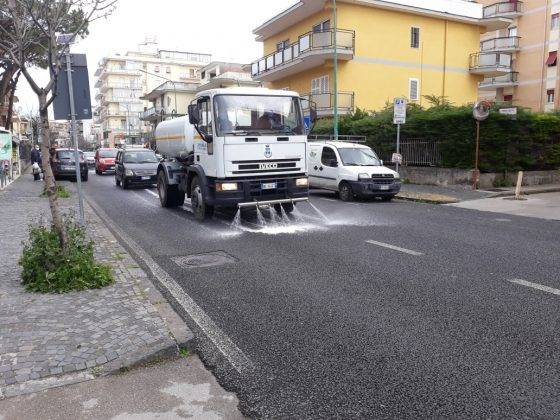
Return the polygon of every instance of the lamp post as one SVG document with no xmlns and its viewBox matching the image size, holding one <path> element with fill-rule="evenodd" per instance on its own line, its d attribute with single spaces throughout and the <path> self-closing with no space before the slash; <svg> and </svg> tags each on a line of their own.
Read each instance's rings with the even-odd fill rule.
<svg viewBox="0 0 560 420">
<path fill-rule="evenodd" d="M 170 79 L 160 75 L 153 73 L 147 71 L 142 69 L 139 69 L 140 72 L 160 78 L 169 82 L 173 85 L 174 95 L 174 105 L 175 109 L 174 110 L 174 114 L 178 114 L 177 103 L 177 95 L 176 82 Z"/>
<path fill-rule="evenodd" d="M 334 137 L 335 140 L 338 140 L 338 97 L 337 90 L 338 86 L 337 76 L 338 78 L 337 69 L 337 13 L 336 0 L 333 0 L 333 64 L 333 68 L 334 78 L 333 82 L 334 96 L 334 119 L 333 123 Z"/>
</svg>

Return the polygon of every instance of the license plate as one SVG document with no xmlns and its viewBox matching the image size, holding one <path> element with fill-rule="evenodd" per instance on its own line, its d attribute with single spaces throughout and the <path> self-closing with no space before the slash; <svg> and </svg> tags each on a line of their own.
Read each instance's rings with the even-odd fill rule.
<svg viewBox="0 0 560 420">
<path fill-rule="evenodd" d="M 152 177 L 147 176 L 143 176 L 142 175 L 141 180 L 148 180 Z"/>
<path fill-rule="evenodd" d="M 75 170 L 75 166 L 61 166 L 61 170 Z"/>
<path fill-rule="evenodd" d="M 389 185 L 381 185 L 380 188 L 380 190 L 389 190 Z"/>
<path fill-rule="evenodd" d="M 262 183 L 261 185 L 261 189 L 264 190 L 276 189 L 277 185 L 277 183 Z"/>
</svg>

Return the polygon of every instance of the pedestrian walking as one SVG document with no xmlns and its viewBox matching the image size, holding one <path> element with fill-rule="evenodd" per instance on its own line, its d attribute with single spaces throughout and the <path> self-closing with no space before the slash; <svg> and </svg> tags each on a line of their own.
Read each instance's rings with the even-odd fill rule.
<svg viewBox="0 0 560 420">
<path fill-rule="evenodd" d="M 36 145 L 34 149 L 32 150 L 30 155 L 31 163 L 31 164 L 38 163 L 40 166 L 41 164 L 41 155 L 39 147 L 39 145 Z"/>
<path fill-rule="evenodd" d="M 0 170 L 0 187 L 3 188 L 8 185 L 9 181 L 9 175 L 10 171 L 9 166 L 9 162 L 7 161 L 3 161 Z"/>
</svg>

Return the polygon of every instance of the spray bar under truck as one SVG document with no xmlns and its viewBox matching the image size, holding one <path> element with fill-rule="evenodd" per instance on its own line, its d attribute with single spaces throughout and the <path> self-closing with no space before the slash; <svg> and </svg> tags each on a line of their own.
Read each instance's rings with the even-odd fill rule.
<svg viewBox="0 0 560 420">
<path fill-rule="evenodd" d="M 158 167 L 158 192 L 162 206 L 171 207 L 182 205 L 186 196 L 190 198 L 194 214 L 199 221 L 211 217 L 215 207 L 240 207 L 270 205 L 281 211 L 292 212 L 295 202 L 308 200 L 307 160 L 307 139 L 300 97 L 296 92 L 258 88 L 233 87 L 199 92 L 188 108 L 189 115 L 160 123 L 156 128 L 155 135 L 158 150 L 165 158 Z M 312 120 L 316 114 L 312 111 Z"/>
</svg>

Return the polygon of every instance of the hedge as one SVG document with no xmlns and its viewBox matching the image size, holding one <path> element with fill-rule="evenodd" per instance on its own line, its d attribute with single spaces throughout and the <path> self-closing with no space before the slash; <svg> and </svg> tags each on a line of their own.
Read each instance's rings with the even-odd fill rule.
<svg viewBox="0 0 560 420">
<path fill-rule="evenodd" d="M 519 108 L 516 119 L 500 114 L 495 107 L 487 120 L 481 123 L 480 170 L 488 172 L 502 172 L 518 170 L 547 170 L 560 168 L 560 115 L 553 113 L 534 113 L 526 109 Z M 413 104 L 408 107 L 406 124 L 401 126 L 401 140 L 416 139 L 437 140 L 440 145 L 443 167 L 472 168 L 475 144 L 476 124 L 472 116 L 472 106 L 459 107 L 450 105 L 435 106 L 426 109 Z M 395 150 L 396 128 L 392 121 L 393 109 L 391 104 L 381 111 L 369 112 L 358 110 L 352 115 L 341 117 L 339 124 L 339 134 L 366 136 L 368 144 L 382 156 L 386 156 Z M 332 119 L 324 119 L 317 122 L 311 134 L 329 134 L 333 132 Z"/>
</svg>

